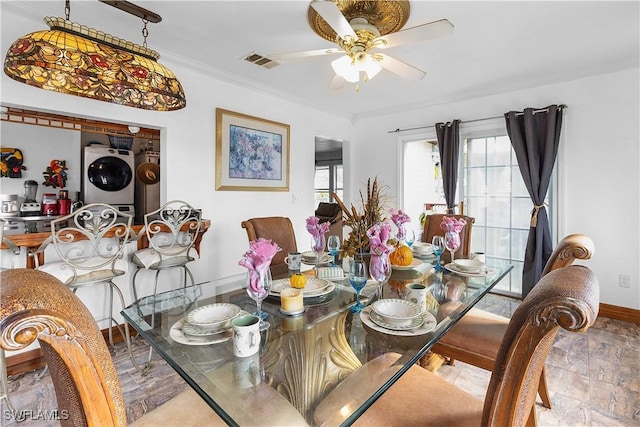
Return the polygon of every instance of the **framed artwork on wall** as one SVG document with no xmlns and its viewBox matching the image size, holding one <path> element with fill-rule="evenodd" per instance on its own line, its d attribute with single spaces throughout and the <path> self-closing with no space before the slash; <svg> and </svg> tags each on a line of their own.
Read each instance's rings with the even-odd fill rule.
<svg viewBox="0 0 640 427">
<path fill-rule="evenodd" d="M 222 109 L 216 109 L 216 190 L 237 191 L 289 191 L 289 164 L 290 126 L 285 124 Z"/>
</svg>

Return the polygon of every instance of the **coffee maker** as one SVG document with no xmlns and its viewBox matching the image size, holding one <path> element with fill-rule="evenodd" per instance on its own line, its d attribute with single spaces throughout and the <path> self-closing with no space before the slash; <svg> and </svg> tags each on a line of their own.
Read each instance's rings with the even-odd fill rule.
<svg viewBox="0 0 640 427">
<path fill-rule="evenodd" d="M 24 195 L 25 199 L 20 208 L 20 212 L 21 216 L 37 216 L 41 214 L 41 204 L 36 199 L 38 184 L 35 180 L 26 180 L 24 183 Z"/>
</svg>

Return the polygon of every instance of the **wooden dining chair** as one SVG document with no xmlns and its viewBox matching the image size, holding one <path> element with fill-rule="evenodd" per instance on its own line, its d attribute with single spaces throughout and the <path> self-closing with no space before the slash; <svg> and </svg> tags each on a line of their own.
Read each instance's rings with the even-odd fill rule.
<svg viewBox="0 0 640 427">
<path fill-rule="evenodd" d="M 452 360 L 458 360 L 488 370 L 493 370 L 498 351 L 509 323 L 509 319 L 474 307 L 446 334 L 432 347 L 432 351 Z M 545 266 L 543 276 L 554 270 L 570 265 L 577 259 L 582 260 L 590 259 L 594 251 L 593 241 L 587 236 L 582 234 L 573 234 L 565 237 L 557 245 Z M 538 391 L 544 407 L 551 408 L 551 402 L 548 389 L 544 366 L 541 372 L 540 385 Z"/>
<path fill-rule="evenodd" d="M 59 423 L 63 426 L 127 426 L 124 398 L 118 376 L 106 343 L 91 313 L 70 289 L 52 275 L 33 269 L 14 269 L 0 272 L 0 347 L 6 350 L 19 350 L 38 340 L 51 376 L 58 404 L 58 413 L 63 415 Z M 159 425 L 204 426 L 227 426 L 193 389 L 188 389 L 137 420 L 131 425 L 155 427 Z"/>
<path fill-rule="evenodd" d="M 285 217 L 260 217 L 258 218 L 252 218 L 241 222 L 241 226 L 246 229 L 248 240 L 252 241 L 261 237 L 277 243 L 281 250 L 273 257 L 270 268 L 273 276 L 285 275 L 288 271 L 288 267 L 284 260 L 287 256 L 289 252 L 298 252 L 295 234 L 292 224 L 289 218 Z"/>
<path fill-rule="evenodd" d="M 597 278 L 591 270 L 583 266 L 574 265 L 561 268 L 544 276 L 515 311 L 506 330 L 496 358 L 484 402 L 425 369 L 415 364 L 357 420 L 353 425 L 370 427 L 417 426 L 532 426 L 536 424 L 533 408 L 540 375 L 560 326 L 570 332 L 584 332 L 596 321 L 599 305 L 599 287 Z"/>
<path fill-rule="evenodd" d="M 452 217 L 458 219 L 464 219 L 467 223 L 460 234 L 460 246 L 454 253 L 455 258 L 468 258 L 471 253 L 471 234 L 475 218 L 464 215 L 444 214 L 432 214 L 430 215 L 426 215 L 423 230 L 422 241 L 425 242 L 431 243 L 434 236 L 444 236 L 445 232 L 440 226 L 444 217 Z M 446 250 L 441 256 L 441 260 L 445 263 L 451 262 L 451 256 L 448 250 Z"/>
</svg>

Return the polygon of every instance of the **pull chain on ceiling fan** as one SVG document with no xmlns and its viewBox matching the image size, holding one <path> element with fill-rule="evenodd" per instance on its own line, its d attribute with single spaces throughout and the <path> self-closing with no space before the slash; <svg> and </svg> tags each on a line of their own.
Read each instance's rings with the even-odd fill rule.
<svg viewBox="0 0 640 427">
<path fill-rule="evenodd" d="M 420 80 L 427 74 L 419 69 L 383 53 L 377 52 L 378 49 L 386 49 L 405 44 L 428 40 L 451 34 L 454 27 L 448 20 L 444 19 L 402 30 L 410 15 L 410 6 L 408 0 L 374 1 L 350 0 L 315 0 L 310 3 L 308 11 L 308 20 L 312 30 L 325 39 L 337 44 L 340 48 L 334 48 L 269 55 L 270 58 L 281 63 L 302 58 L 326 55 L 345 54 L 330 63 L 337 76 L 329 87 L 338 88 L 344 80 L 354 83 L 370 80 L 384 69 L 410 80 Z"/>
</svg>

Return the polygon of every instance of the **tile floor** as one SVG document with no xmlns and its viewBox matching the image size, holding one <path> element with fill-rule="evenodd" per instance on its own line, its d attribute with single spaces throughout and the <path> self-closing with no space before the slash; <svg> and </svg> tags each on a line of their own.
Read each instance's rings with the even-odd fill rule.
<svg viewBox="0 0 640 427">
<path fill-rule="evenodd" d="M 553 426 L 640 426 L 640 325 L 600 317 L 594 326 L 585 334 L 569 333 L 560 331 L 547 362 L 549 386 L 554 407 L 549 411 L 538 404 L 538 425 L 542 427 Z M 133 368 L 123 345 L 119 345 L 114 356 L 124 392 L 129 420 L 133 420 L 162 403 L 186 387 L 184 381 L 154 353 L 153 358 L 153 368 L 149 376 L 144 377 Z M 13 404 L 27 418 L 18 424 L 11 418 L 3 399 L 2 404 L 2 427 L 60 426 L 59 422 L 51 420 L 50 408 L 56 408 L 55 395 L 47 371 L 38 370 L 11 379 L 10 392 Z M 442 366 L 438 373 L 461 388 L 482 399 L 490 377 L 489 372 L 456 361 L 454 366 Z M 519 301 L 502 297 L 490 295 L 478 307 L 509 317 Z M 144 360 L 149 348 L 138 338 L 134 343 L 138 360 Z"/>
</svg>

